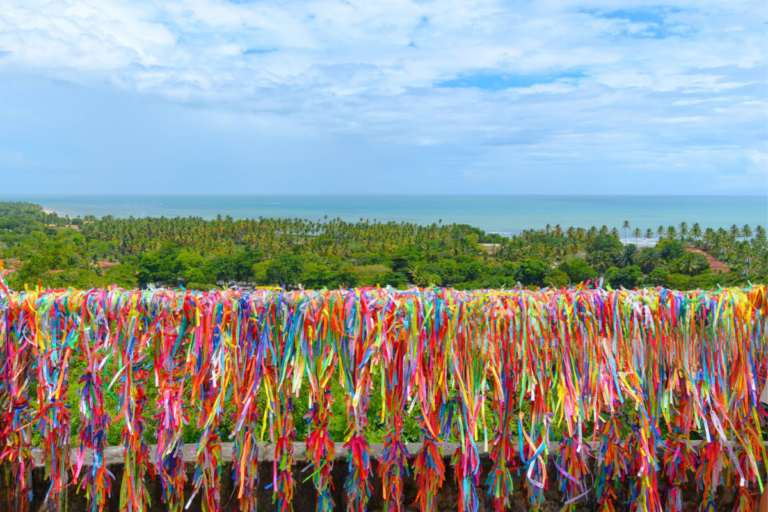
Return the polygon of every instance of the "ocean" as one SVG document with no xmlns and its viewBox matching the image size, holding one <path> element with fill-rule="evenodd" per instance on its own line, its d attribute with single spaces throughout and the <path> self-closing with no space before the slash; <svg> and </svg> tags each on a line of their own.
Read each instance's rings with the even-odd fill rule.
<svg viewBox="0 0 768 512">
<path fill-rule="evenodd" d="M 280 195 L 244 196 L 0 196 L 0 200 L 22 200 L 39 204 L 45 209 L 72 217 L 88 215 L 99 217 L 110 215 L 117 217 L 197 216 L 209 219 L 228 215 L 236 219 L 265 217 L 317 219 L 338 217 L 346 221 L 365 219 L 384 221 L 406 221 L 421 224 L 444 223 L 462 223 L 478 227 L 486 231 L 508 235 L 520 233 L 523 229 L 541 229 L 559 224 L 562 228 L 602 226 L 621 228 L 624 221 L 629 221 L 631 228 L 651 229 L 655 232 L 658 226 L 678 225 L 684 220 L 690 226 L 697 221 L 702 228 L 727 228 L 732 225 L 768 226 L 768 194 L 756 196 L 623 196 L 490 195 L 446 196 L 427 195 L 285 196 Z"/>
</svg>

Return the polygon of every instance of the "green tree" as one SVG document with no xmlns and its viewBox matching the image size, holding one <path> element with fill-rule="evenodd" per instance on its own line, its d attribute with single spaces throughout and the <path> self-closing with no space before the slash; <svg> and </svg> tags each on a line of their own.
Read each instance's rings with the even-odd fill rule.
<svg viewBox="0 0 768 512">
<path fill-rule="evenodd" d="M 594 281 L 598 275 L 596 271 L 584 260 L 573 260 L 563 263 L 557 268 L 567 275 L 571 283 L 582 283 L 590 280 Z"/>
<path fill-rule="evenodd" d="M 132 289 L 138 287 L 138 271 L 132 264 L 120 264 L 107 269 L 104 274 L 103 279 L 106 284 L 114 284 L 125 289 Z"/>
<path fill-rule="evenodd" d="M 664 261 L 658 248 L 652 247 L 642 249 L 638 258 L 638 262 L 644 272 L 650 272 L 661 265 Z"/>
<path fill-rule="evenodd" d="M 749 224 L 745 224 L 742 228 L 741 231 L 744 241 L 747 239 L 752 237 L 752 230 Z"/>
<path fill-rule="evenodd" d="M 568 275 L 562 271 L 558 269 L 553 269 L 548 275 L 546 279 L 549 286 L 553 288 L 560 288 L 564 287 L 568 285 L 570 281 Z"/>
<path fill-rule="evenodd" d="M 666 287 L 668 283 L 669 277 L 669 272 L 667 268 L 662 266 L 654 268 L 647 277 L 646 280 L 647 283 L 655 287 Z"/>
<path fill-rule="evenodd" d="M 662 258 L 667 261 L 671 261 L 678 258 L 682 256 L 685 252 L 684 246 L 679 242 L 672 240 L 666 239 L 668 240 L 663 240 L 657 244 L 656 248 L 659 252 Z"/>
<path fill-rule="evenodd" d="M 633 265 L 637 262 L 638 256 L 637 247 L 633 244 L 629 244 L 624 246 L 622 252 L 618 255 L 616 259 L 616 263 L 621 267 L 625 267 Z"/>
<path fill-rule="evenodd" d="M 700 226 L 699 223 L 694 223 L 692 227 L 691 233 L 697 241 L 702 237 L 702 231 Z"/>
<path fill-rule="evenodd" d="M 300 256 L 288 254 L 281 254 L 267 265 L 263 284 L 269 285 L 280 286 L 287 288 L 294 288 L 300 283 L 305 264 Z"/>
<path fill-rule="evenodd" d="M 621 253 L 624 246 L 618 239 L 606 234 L 601 234 L 596 237 L 592 243 L 588 246 L 587 251 L 588 253 L 601 252 L 606 253 L 613 256 Z"/>
<path fill-rule="evenodd" d="M 677 236 L 677 231 L 675 227 L 671 225 L 667 228 L 666 233 L 666 238 L 670 240 L 675 240 Z"/>
<path fill-rule="evenodd" d="M 537 286 L 545 286 L 545 281 L 550 269 L 544 262 L 536 259 L 526 259 L 515 269 L 514 278 L 524 286 L 532 285 Z"/>
<path fill-rule="evenodd" d="M 627 289 L 632 289 L 638 286 L 643 277 L 642 270 L 637 266 L 630 266 L 620 269 L 616 267 L 612 267 L 607 270 L 605 275 L 606 279 L 613 288 L 623 287 Z"/>
<path fill-rule="evenodd" d="M 671 263 L 671 267 L 676 270 L 676 272 L 692 276 L 698 275 L 698 274 L 709 269 L 709 264 L 705 256 L 701 254 L 690 252 L 686 252 Z"/>
</svg>

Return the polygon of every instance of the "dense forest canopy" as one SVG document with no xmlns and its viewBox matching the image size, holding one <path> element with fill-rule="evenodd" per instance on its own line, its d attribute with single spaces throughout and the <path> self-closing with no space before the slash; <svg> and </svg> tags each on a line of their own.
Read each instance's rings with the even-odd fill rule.
<svg viewBox="0 0 768 512">
<path fill-rule="evenodd" d="M 697 224 L 650 228 L 630 226 L 592 228 L 548 226 L 541 230 L 529 230 L 509 238 L 460 223 L 423 225 L 361 219 L 353 223 L 327 218 L 316 220 L 266 218 L 235 220 L 227 216 L 208 221 L 198 217 L 178 218 L 70 218 L 44 212 L 40 206 L 21 202 L 0 202 L 0 257 L 4 262 L 5 279 L 13 289 L 39 285 L 52 288 L 105 286 L 115 284 L 123 287 L 170 286 L 203 289 L 232 285 L 331 288 L 358 286 L 451 286 L 460 290 L 522 286 L 562 286 L 601 280 L 610 287 L 664 286 L 680 290 L 764 282 L 768 279 L 768 246 L 764 227 L 732 226 L 729 230 L 704 228 Z M 639 247 L 651 240 L 658 241 L 653 247 Z M 622 244 L 620 235 L 634 243 Z"/>
</svg>

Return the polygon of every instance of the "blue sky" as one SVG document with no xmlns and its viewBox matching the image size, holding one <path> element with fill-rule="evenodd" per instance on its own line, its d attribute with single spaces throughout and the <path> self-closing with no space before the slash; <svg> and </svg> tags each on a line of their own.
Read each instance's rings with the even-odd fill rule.
<svg viewBox="0 0 768 512">
<path fill-rule="evenodd" d="M 0 0 L 0 186 L 4 193 L 177 193 L 181 194 L 354 193 L 601 193 L 768 194 L 768 4 L 763 0 L 645 2 L 637 0 L 440 1 L 436 0 L 297 1 L 203 0 L 136 1 L 90 0 Z"/>
</svg>

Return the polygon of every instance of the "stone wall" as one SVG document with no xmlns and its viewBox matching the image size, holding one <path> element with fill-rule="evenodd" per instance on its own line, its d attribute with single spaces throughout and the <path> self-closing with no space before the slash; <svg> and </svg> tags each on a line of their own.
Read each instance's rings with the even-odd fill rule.
<svg viewBox="0 0 768 512">
<path fill-rule="evenodd" d="M 298 481 L 294 501 L 294 511 L 301 512 L 315 510 L 316 494 L 311 481 L 302 482 L 311 472 L 302 471 L 308 467 L 304 459 L 304 443 L 296 443 L 294 473 Z M 458 446 L 450 443 L 444 446 L 446 466 L 446 478 L 438 499 L 439 512 L 457 510 L 458 488 L 448 459 Z M 260 456 L 263 462 L 260 466 L 261 490 L 259 497 L 259 510 L 264 512 L 277 510 L 272 501 L 272 492 L 263 488 L 271 482 L 273 453 L 269 445 L 263 445 Z M 231 474 L 231 444 L 225 443 L 221 447 L 225 462 L 221 482 L 222 511 L 237 511 L 237 501 L 233 489 Z M 346 502 L 343 491 L 343 485 L 347 475 L 346 450 L 337 442 L 333 476 L 335 487 L 333 497 L 337 510 L 346 510 Z M 122 477 L 122 447 L 112 447 L 107 450 L 106 459 L 109 468 L 116 478 L 109 504 L 110 512 L 119 510 L 119 487 Z M 558 512 L 563 506 L 562 496 L 557 489 L 557 470 L 551 462 L 549 472 L 550 488 L 546 493 L 546 501 L 541 512 Z M 34 500 L 32 510 L 38 510 L 48 489 L 43 467 L 38 465 L 33 472 Z M 486 501 L 487 493 L 485 481 L 492 465 L 487 453 L 482 453 L 481 458 L 483 470 L 478 491 L 481 512 L 491 511 L 490 503 Z M 511 511 L 528 511 L 527 501 L 523 494 L 523 476 L 516 476 Z M 405 511 L 417 511 L 419 507 L 412 505 L 418 491 L 411 471 L 411 476 L 404 479 Z M 161 488 L 158 480 L 147 478 L 147 484 L 152 503 L 150 511 L 165 511 L 161 499 Z M 377 464 L 374 462 L 373 491 L 368 510 L 374 512 L 382 511 L 381 482 L 376 475 Z M 78 494 L 72 486 L 68 492 L 69 512 L 87 511 L 87 502 L 82 491 Z M 696 492 L 691 474 L 688 487 L 684 492 L 684 511 L 693 511 L 699 505 L 700 497 Z M 735 498 L 735 491 L 721 487 L 718 493 L 717 510 L 732 510 Z M 184 452 L 188 470 L 188 482 L 185 492 L 188 500 L 192 493 L 191 481 L 194 473 L 194 457 L 191 446 L 186 446 Z M 597 511 L 597 504 L 593 491 L 577 503 L 577 511 Z M 7 508 L 8 489 L 2 488 L 0 492 L 0 510 Z M 189 508 L 190 512 L 200 512 L 200 498 L 198 495 Z M 371 445 L 372 455 L 375 460 L 381 455 L 382 445 Z M 412 455 L 419 450 L 419 444 L 412 444 L 407 447 Z M 628 510 L 628 504 L 616 503 L 616 511 Z M 619 497 L 628 495 L 625 487 L 619 491 Z"/>
</svg>

